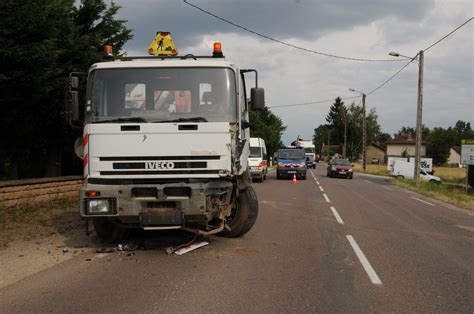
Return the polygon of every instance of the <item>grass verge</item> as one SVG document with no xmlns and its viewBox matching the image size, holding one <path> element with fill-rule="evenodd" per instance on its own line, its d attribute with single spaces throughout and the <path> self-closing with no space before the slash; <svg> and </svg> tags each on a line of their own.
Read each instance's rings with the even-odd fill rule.
<svg viewBox="0 0 474 314">
<path fill-rule="evenodd" d="M 395 178 L 389 180 L 396 185 L 416 192 L 442 201 L 463 208 L 467 209 L 474 210 L 474 195 L 470 195 L 466 194 L 465 188 L 460 188 L 462 187 L 448 185 L 431 183 L 427 182 L 420 182 L 419 186 L 417 187 L 414 181 Z"/>
<path fill-rule="evenodd" d="M 375 175 L 388 176 L 389 172 L 386 165 L 367 164 L 367 169 L 364 173 L 362 164 L 356 163 L 353 168 L 355 170 L 353 171 L 369 174 Z"/>
<path fill-rule="evenodd" d="M 25 240 L 38 239 L 57 234 L 66 234 L 72 230 L 82 225 L 78 212 L 78 198 L 70 199 L 58 200 L 47 203 L 35 205 L 26 205 L 5 209 L 0 207 L 0 249 L 6 248 L 9 242 L 16 240 Z"/>
</svg>

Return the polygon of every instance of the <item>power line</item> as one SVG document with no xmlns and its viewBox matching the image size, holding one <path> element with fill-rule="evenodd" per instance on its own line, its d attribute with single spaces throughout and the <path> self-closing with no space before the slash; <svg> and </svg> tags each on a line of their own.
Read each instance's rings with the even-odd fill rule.
<svg viewBox="0 0 474 314">
<path fill-rule="evenodd" d="M 233 26 L 241 29 L 245 31 L 266 39 L 289 47 L 311 53 L 334 58 L 352 61 L 369 62 L 392 62 L 403 61 L 396 59 L 367 59 L 346 57 L 317 51 L 302 47 L 276 39 L 245 27 L 226 19 L 219 16 L 198 6 L 193 4 L 186 0 L 183 0 L 185 4 L 186 4 L 202 12 Z"/>
<path fill-rule="evenodd" d="M 372 94 L 381 88 L 394 78 L 403 70 L 412 62 L 413 62 L 414 58 L 413 58 L 406 64 L 394 74 L 393 75 L 378 86 L 369 92 L 368 91 L 367 95 L 371 95 Z"/>
<path fill-rule="evenodd" d="M 334 101 L 334 99 L 329 99 L 331 100 L 324 100 L 309 102 L 296 104 L 280 105 L 268 107 L 269 108 L 279 108 L 286 107 L 301 106 L 313 104 L 325 103 Z M 362 96 L 352 96 L 354 97 L 349 97 L 341 98 L 341 100 L 346 100 L 359 98 Z"/>
<path fill-rule="evenodd" d="M 424 49 L 424 53 L 425 52 L 445 39 L 458 30 L 473 20 L 473 16 L 466 21 L 455 29 L 440 39 L 428 47 Z"/>
<path fill-rule="evenodd" d="M 368 95 L 372 94 L 385 85 L 394 78 L 404 69 L 412 62 L 417 58 L 419 54 L 417 54 L 406 64 L 399 70 L 389 78 L 386 80 L 381 84 L 372 90 L 368 93 L 366 94 Z M 471 17 L 459 26 L 443 37 L 431 45 L 427 47 L 424 51 L 425 52 L 442 41 L 461 28 L 474 19 Z"/>
</svg>

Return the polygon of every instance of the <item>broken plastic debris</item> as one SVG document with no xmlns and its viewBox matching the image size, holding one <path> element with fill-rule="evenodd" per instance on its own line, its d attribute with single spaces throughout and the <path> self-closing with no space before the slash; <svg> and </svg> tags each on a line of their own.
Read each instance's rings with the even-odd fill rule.
<svg viewBox="0 0 474 314">
<path fill-rule="evenodd" d="M 203 241 L 201 242 L 197 242 L 188 246 L 182 248 L 174 252 L 177 255 L 182 255 L 189 252 L 204 246 L 209 245 L 209 242 Z"/>
<path fill-rule="evenodd" d="M 100 249 L 96 249 L 96 253 L 112 253 L 116 250 L 113 248 L 98 248 Z"/>
</svg>

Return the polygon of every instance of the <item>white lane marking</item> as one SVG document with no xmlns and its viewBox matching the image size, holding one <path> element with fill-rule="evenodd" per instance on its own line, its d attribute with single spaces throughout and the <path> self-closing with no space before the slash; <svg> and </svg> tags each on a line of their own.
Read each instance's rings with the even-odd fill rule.
<svg viewBox="0 0 474 314">
<path fill-rule="evenodd" d="M 336 210 L 334 206 L 333 208 L 332 205 L 330 208 L 338 223 L 340 224 L 344 224 L 344 223 L 340 216 Z"/>
<path fill-rule="evenodd" d="M 384 186 L 382 186 L 383 188 L 387 190 L 394 191 L 394 189 Z"/>
<path fill-rule="evenodd" d="M 330 203 L 331 202 L 328 197 L 324 192 L 323 194 L 324 199 L 325 197 L 326 202 Z"/>
<path fill-rule="evenodd" d="M 415 197 L 409 197 L 423 203 L 427 204 L 431 206 L 435 206 L 436 205 L 429 202 L 423 200 Z"/>
<path fill-rule="evenodd" d="M 323 192 L 324 192 L 324 191 L 322 187 L 323 186 L 319 186 L 320 191 Z"/>
<path fill-rule="evenodd" d="M 317 185 L 320 185 L 319 181 L 316 181 Z"/>
<path fill-rule="evenodd" d="M 369 278 L 374 285 L 382 285 L 382 283 L 380 279 L 373 268 L 368 260 L 356 242 L 354 238 L 350 235 L 345 235 L 353 249 L 356 254 L 369 277 Z"/>
<path fill-rule="evenodd" d="M 374 183 L 371 181 L 366 179 L 362 179 L 365 181 L 369 183 Z"/>
</svg>

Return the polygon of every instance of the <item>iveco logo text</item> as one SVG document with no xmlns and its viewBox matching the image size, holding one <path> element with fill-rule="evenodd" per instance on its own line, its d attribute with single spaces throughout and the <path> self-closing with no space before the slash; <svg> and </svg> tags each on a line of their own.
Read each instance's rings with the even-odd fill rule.
<svg viewBox="0 0 474 314">
<path fill-rule="evenodd" d="M 145 169 L 173 169 L 174 167 L 174 163 L 172 162 L 146 162 L 145 165 Z"/>
</svg>

